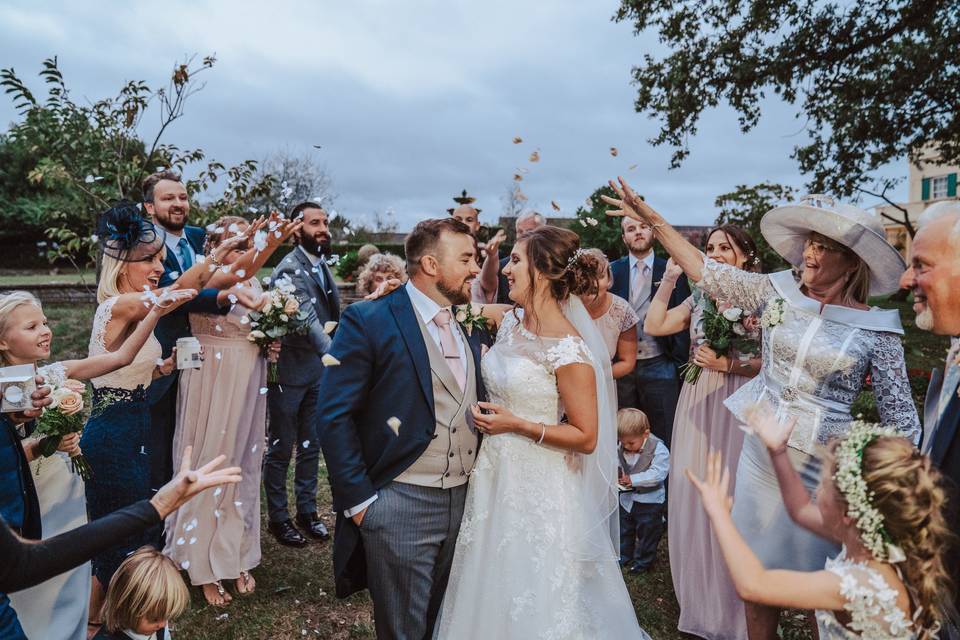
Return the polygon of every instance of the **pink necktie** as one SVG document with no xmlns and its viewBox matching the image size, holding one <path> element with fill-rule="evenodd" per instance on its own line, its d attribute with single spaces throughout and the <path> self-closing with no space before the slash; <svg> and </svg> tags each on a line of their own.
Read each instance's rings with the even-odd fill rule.
<svg viewBox="0 0 960 640">
<path fill-rule="evenodd" d="M 451 314 L 449 310 L 445 308 L 437 312 L 433 320 L 436 325 L 439 329 L 440 335 L 441 351 L 449 368 L 453 374 L 461 390 L 465 389 L 466 381 L 466 372 L 461 359 L 453 331 L 450 325 L 451 319 Z"/>
</svg>

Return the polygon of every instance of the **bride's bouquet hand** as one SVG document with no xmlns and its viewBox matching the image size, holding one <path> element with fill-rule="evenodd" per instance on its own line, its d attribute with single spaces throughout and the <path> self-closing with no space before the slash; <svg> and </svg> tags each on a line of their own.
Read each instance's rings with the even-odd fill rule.
<svg viewBox="0 0 960 640">
<path fill-rule="evenodd" d="M 494 435 L 518 431 L 518 418 L 503 406 L 485 402 L 479 402 L 470 408 L 474 423 L 479 430 L 486 435 Z"/>
<path fill-rule="evenodd" d="M 729 469 L 723 466 L 722 452 L 718 451 L 712 451 L 708 454 L 706 475 L 704 479 L 699 479 L 688 467 L 685 471 L 686 476 L 700 493 L 703 506 L 706 512 L 711 519 L 722 516 L 729 515 L 733 505 L 733 498 L 729 495 L 730 475 Z"/>
<path fill-rule="evenodd" d="M 768 405 L 758 403 L 747 409 L 745 415 L 750 431 L 760 438 L 763 443 L 767 448 L 771 455 L 781 453 L 786 450 L 787 443 L 791 434 L 797 423 L 797 417 L 784 421 L 778 420 Z"/>
</svg>

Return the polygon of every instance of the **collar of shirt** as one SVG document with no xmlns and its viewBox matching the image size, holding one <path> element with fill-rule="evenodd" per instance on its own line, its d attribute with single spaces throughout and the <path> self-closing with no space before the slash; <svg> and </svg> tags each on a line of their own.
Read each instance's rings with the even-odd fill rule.
<svg viewBox="0 0 960 640">
<path fill-rule="evenodd" d="M 655 254 L 651 249 L 650 253 L 641 261 L 649 268 L 652 273 L 655 256 Z M 628 253 L 631 272 L 632 273 L 637 269 L 639 261 L 632 253 Z"/>
<path fill-rule="evenodd" d="M 321 261 L 321 258 L 310 253 L 305 249 L 304 249 L 302 245 L 298 245 L 298 249 L 306 256 L 311 265 L 315 267 L 318 266 Z"/>
<path fill-rule="evenodd" d="M 437 313 L 442 307 L 436 302 L 420 290 L 414 285 L 412 280 L 409 279 L 405 285 L 407 292 L 414 307 L 424 324 L 430 326 Z"/>
<path fill-rule="evenodd" d="M 124 630 L 123 633 L 133 640 L 153 640 L 157 637 L 155 633 L 147 635 L 137 633 L 132 630 Z"/>
</svg>

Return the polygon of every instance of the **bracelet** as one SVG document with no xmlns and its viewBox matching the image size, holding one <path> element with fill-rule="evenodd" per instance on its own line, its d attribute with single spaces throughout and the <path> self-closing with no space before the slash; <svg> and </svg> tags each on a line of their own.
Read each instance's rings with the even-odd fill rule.
<svg viewBox="0 0 960 640">
<path fill-rule="evenodd" d="M 541 423 L 537 423 L 541 426 L 541 433 L 540 438 L 535 443 L 539 445 L 543 442 L 545 435 L 546 426 L 543 422 L 539 422 Z"/>
<path fill-rule="evenodd" d="M 659 223 L 655 223 L 648 226 L 655 232 L 658 228 L 666 226 L 669 223 L 663 222 Z"/>
</svg>

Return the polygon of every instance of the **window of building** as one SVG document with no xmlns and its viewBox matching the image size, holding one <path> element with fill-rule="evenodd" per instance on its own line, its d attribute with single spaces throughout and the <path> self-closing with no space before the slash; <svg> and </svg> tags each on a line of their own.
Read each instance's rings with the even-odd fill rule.
<svg viewBox="0 0 960 640">
<path fill-rule="evenodd" d="M 947 198 L 948 194 L 948 180 L 949 176 L 945 175 L 931 178 L 930 182 L 931 186 L 931 199 Z"/>
</svg>

